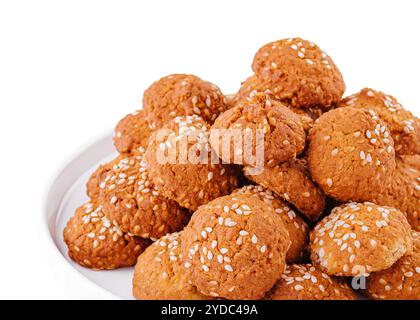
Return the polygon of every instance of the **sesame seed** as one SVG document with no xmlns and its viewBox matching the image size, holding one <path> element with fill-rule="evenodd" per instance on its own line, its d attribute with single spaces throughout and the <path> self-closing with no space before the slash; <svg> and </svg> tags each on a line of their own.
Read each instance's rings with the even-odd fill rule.
<svg viewBox="0 0 420 320">
<path fill-rule="evenodd" d="M 208 172 L 207 180 L 210 181 L 212 180 L 213 176 L 213 172 Z"/>
<path fill-rule="evenodd" d="M 224 266 L 224 268 L 226 271 L 233 272 L 233 270 L 232 266 L 227 264 L 227 265 Z"/>
<path fill-rule="evenodd" d="M 260 250 L 262 253 L 266 252 L 267 247 L 265 246 L 267 245 L 263 245 L 260 249 Z"/>
<path fill-rule="evenodd" d="M 333 184 L 333 180 L 330 178 L 329 177 L 326 181 L 327 184 L 330 188 Z"/>
<path fill-rule="evenodd" d="M 207 237 L 207 232 L 203 230 L 201 233 L 202 236 L 205 240 Z"/>
<path fill-rule="evenodd" d="M 238 233 L 242 236 L 245 236 L 249 234 L 246 230 L 242 230 Z"/>
<path fill-rule="evenodd" d="M 258 239 L 256 235 L 253 235 L 251 239 L 251 241 L 254 245 L 255 244 L 258 242 Z"/>
<path fill-rule="evenodd" d="M 304 289 L 304 287 L 300 285 L 295 285 L 294 288 L 296 291 L 299 291 Z"/>
<path fill-rule="evenodd" d="M 202 267 L 205 272 L 209 271 L 209 267 L 206 265 L 202 265 Z"/>
<path fill-rule="evenodd" d="M 226 248 L 221 248 L 220 252 L 223 254 L 226 254 L 228 251 L 228 249 Z"/>
</svg>

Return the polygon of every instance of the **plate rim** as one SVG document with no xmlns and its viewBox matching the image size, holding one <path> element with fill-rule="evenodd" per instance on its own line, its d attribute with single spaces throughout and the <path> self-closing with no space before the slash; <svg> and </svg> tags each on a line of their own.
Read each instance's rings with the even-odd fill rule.
<svg viewBox="0 0 420 320">
<path fill-rule="evenodd" d="M 94 152 L 93 149 L 102 149 L 113 152 L 109 147 L 112 143 L 113 134 L 107 133 L 99 136 L 92 142 L 85 143 L 76 149 L 70 157 L 70 161 L 65 161 L 52 175 L 44 191 L 41 214 L 41 231 L 43 248 L 50 266 L 55 274 L 58 281 L 66 287 L 69 287 L 69 279 L 64 280 L 60 278 L 58 273 L 63 274 L 67 277 L 73 278 L 75 282 L 70 281 L 72 288 L 76 282 L 76 287 L 80 287 L 93 293 L 103 299 L 118 300 L 122 300 L 122 298 L 107 290 L 91 280 L 71 265 L 59 249 L 56 243 L 54 233 L 50 226 L 51 218 L 57 219 L 57 212 L 68 191 L 79 177 L 71 177 L 65 187 L 61 187 L 65 190 L 60 192 L 57 200 L 56 190 L 59 186 L 60 182 L 69 170 L 76 165 L 80 165 L 79 159 L 88 154 Z M 97 162 L 98 160 L 91 159 L 91 166 L 86 162 L 78 169 L 84 172 Z M 103 151 L 104 157 L 111 153 Z M 64 270 L 56 270 L 57 266 Z"/>
</svg>

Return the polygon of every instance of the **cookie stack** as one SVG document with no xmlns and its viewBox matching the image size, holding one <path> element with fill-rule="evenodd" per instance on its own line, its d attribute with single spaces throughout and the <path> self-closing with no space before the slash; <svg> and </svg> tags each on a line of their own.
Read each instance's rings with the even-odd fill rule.
<svg viewBox="0 0 420 320">
<path fill-rule="evenodd" d="M 244 82 L 236 95 L 224 96 L 218 87 L 193 75 L 175 74 L 156 81 L 144 93 L 142 109 L 123 118 L 116 126 L 114 142 L 120 156 L 96 169 L 86 185 L 90 201 L 78 208 L 63 231 L 70 258 L 83 266 L 98 270 L 111 269 L 135 265 L 132 294 L 138 299 L 312 299 L 356 299 L 360 294 L 375 299 L 420 299 L 420 122 L 393 97 L 368 88 L 344 99 L 345 86 L 341 73 L 330 57 L 314 43 L 298 38 L 272 42 L 259 49 L 252 64 L 253 75 Z M 226 139 L 220 132 L 233 134 L 240 140 Z M 244 145 L 249 134 L 255 138 L 250 145 Z M 257 140 L 257 133 L 263 133 L 264 140 Z"/>
</svg>

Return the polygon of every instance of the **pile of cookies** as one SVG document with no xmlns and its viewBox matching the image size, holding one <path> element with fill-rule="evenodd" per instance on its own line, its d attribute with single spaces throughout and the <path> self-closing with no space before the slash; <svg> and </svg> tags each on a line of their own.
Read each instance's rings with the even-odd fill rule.
<svg viewBox="0 0 420 320">
<path fill-rule="evenodd" d="M 237 94 L 224 96 L 218 87 L 193 75 L 177 74 L 167 76 L 155 82 L 144 92 L 142 109 L 121 119 L 115 129 L 114 144 L 119 153 L 116 159 L 99 167 L 88 180 L 87 190 L 90 200 L 77 209 L 64 230 L 69 256 L 80 265 L 97 270 L 134 266 L 133 295 L 138 299 L 357 299 L 361 295 L 374 299 L 420 299 L 420 121 L 390 95 L 368 88 L 343 99 L 345 86 L 341 73 L 330 57 L 315 44 L 299 38 L 274 41 L 259 49 L 252 64 L 253 75 L 243 82 Z M 216 130 L 235 131 L 244 136 L 262 130 L 265 140 L 251 144 L 252 155 L 262 150 L 263 170 L 255 171 L 255 163 L 246 162 L 245 149 L 231 143 L 228 152 L 221 147 L 221 136 L 213 134 Z M 188 150 L 187 156 L 182 152 L 181 145 Z"/>
</svg>

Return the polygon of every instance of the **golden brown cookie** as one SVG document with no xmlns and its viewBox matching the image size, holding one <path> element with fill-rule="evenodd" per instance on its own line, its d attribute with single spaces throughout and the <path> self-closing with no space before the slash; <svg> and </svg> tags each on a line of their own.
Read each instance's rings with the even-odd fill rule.
<svg viewBox="0 0 420 320">
<path fill-rule="evenodd" d="M 139 256 L 134 272 L 133 281 L 133 294 L 136 299 L 143 300 L 209 300 L 210 298 L 199 293 L 195 287 L 191 285 L 181 264 L 180 248 L 181 238 L 179 233 L 173 233 L 165 236 L 159 239 L 146 249 L 144 253 Z"/>
<path fill-rule="evenodd" d="M 209 296 L 231 299 L 260 299 L 277 282 L 284 270 L 286 253 L 290 244 L 289 236 L 279 215 L 275 214 L 272 207 L 251 194 L 234 194 L 218 198 L 207 204 L 202 206 L 194 213 L 190 222 L 182 234 L 181 251 L 184 261 L 184 266 L 192 283 L 202 293 Z"/>
<path fill-rule="evenodd" d="M 312 177 L 327 195 L 343 202 L 350 201 L 370 201 L 375 194 L 380 192 L 390 185 L 395 166 L 395 152 L 392 139 L 386 126 L 373 110 L 351 108 L 349 107 L 335 109 L 323 114 L 316 122 L 309 135 L 308 162 Z"/>
<path fill-rule="evenodd" d="M 122 230 L 143 238 L 157 239 L 166 234 L 181 230 L 188 220 L 189 214 L 179 206 L 176 202 L 163 197 L 151 181 L 149 175 L 148 166 L 143 157 L 144 150 L 140 149 L 135 153 L 121 158 L 104 177 L 100 185 L 100 195 L 99 200 L 103 207 L 103 210 L 110 216 L 112 220 L 117 222 Z"/>
<path fill-rule="evenodd" d="M 134 265 L 138 257 L 151 242 L 146 239 L 142 239 L 122 232 L 118 225 L 114 222 L 103 212 L 101 207 L 95 200 L 91 200 L 77 209 L 75 213 L 68 222 L 63 232 L 64 240 L 68 247 L 68 253 L 71 259 L 83 266 L 97 270 L 112 269 Z"/>
<path fill-rule="evenodd" d="M 285 104 L 303 108 L 307 107 L 320 106 L 329 107 L 339 102 L 345 90 L 345 85 L 341 74 L 330 57 L 315 44 L 299 38 L 293 39 L 285 39 L 269 43 L 260 48 L 256 54 L 253 61 L 252 68 L 258 78 L 265 82 L 271 82 L 267 87 L 276 94 L 277 97 Z"/>
<path fill-rule="evenodd" d="M 162 129 L 169 131 L 160 130 L 152 136 L 146 154 L 146 160 L 150 165 L 150 176 L 159 191 L 168 198 L 176 201 L 183 207 L 194 211 L 200 206 L 218 197 L 231 193 L 236 187 L 238 183 L 235 173 L 236 169 L 232 166 L 221 164 L 219 160 L 211 150 L 208 139 L 210 133 L 207 125 L 199 116 L 188 116 L 184 117 L 177 117 Z M 158 135 L 164 133 L 163 137 Z"/>
<path fill-rule="evenodd" d="M 119 156 L 112 160 L 106 163 L 99 165 L 99 166 L 91 175 L 87 183 L 86 182 L 86 187 L 87 195 L 91 198 L 98 198 L 100 193 L 100 185 L 105 175 L 111 170 L 113 166 L 119 162 L 124 156 L 125 155 L 119 155 Z"/>
<path fill-rule="evenodd" d="M 286 255 L 286 261 L 288 264 L 302 261 L 306 255 L 309 237 L 309 228 L 305 221 L 281 199 L 275 194 L 269 190 L 259 185 L 248 185 L 234 191 L 233 193 L 254 195 L 266 203 L 272 206 L 275 213 L 279 215 L 282 220 L 284 225 L 288 232 L 291 243 L 290 247 Z"/>
<path fill-rule="evenodd" d="M 147 121 L 145 111 L 142 109 L 133 113 L 129 114 L 119 121 L 114 131 L 115 133 L 113 138 L 115 146 L 119 153 L 130 153 L 133 149 L 137 149 L 140 147 L 146 148 L 148 144 L 148 140 L 152 132 Z"/>
<path fill-rule="evenodd" d="M 397 157 L 396 162 L 396 169 L 393 174 L 390 187 L 377 194 L 373 200 L 377 204 L 390 206 L 398 209 L 407 215 L 407 219 L 413 229 L 420 231 L 420 155 L 406 156 Z"/>
<path fill-rule="evenodd" d="M 306 135 L 300 122 L 299 117 L 279 102 L 271 99 L 269 96 L 262 93 L 258 93 L 251 100 L 237 105 L 221 114 L 216 120 L 212 128 L 212 132 L 210 138 L 211 144 L 217 155 L 226 163 L 233 163 L 243 165 L 255 165 L 255 163 L 249 163 L 246 154 L 258 156 L 262 156 L 261 150 L 264 152 L 264 163 L 271 167 L 295 157 L 302 152 L 305 146 Z M 226 132 L 238 134 L 242 141 L 238 147 L 235 143 L 235 138 L 230 138 Z M 258 130 L 263 136 L 264 140 L 259 142 L 257 136 Z M 225 142 L 229 148 L 228 152 L 224 148 Z M 258 145 L 263 143 L 263 148 L 258 148 Z"/>
<path fill-rule="evenodd" d="M 268 299 L 273 300 L 356 300 L 357 296 L 355 293 L 346 282 L 339 278 L 331 277 L 310 264 L 294 264 L 287 267 L 286 270 L 279 281 L 268 295 Z"/>
<path fill-rule="evenodd" d="M 420 234 L 416 232 L 413 232 L 413 253 L 404 256 L 399 260 L 389 269 L 371 274 L 367 279 L 367 288 L 366 292 L 370 297 L 375 299 L 398 300 L 420 300 Z"/>
<path fill-rule="evenodd" d="M 362 108 L 374 110 L 385 123 L 388 127 L 395 144 L 395 149 L 397 154 L 411 155 L 412 154 L 420 154 L 420 119 L 416 118 L 412 113 L 407 110 L 393 97 L 382 92 L 373 90 L 369 88 L 365 88 L 358 93 L 343 99 L 339 104 L 340 107 L 345 107 Z"/>
<path fill-rule="evenodd" d="M 183 74 L 173 74 L 162 78 L 154 83 L 144 92 L 143 101 L 144 110 L 146 111 L 148 121 L 153 129 L 162 127 L 168 122 L 178 116 L 183 116 L 198 115 L 211 125 L 218 115 L 226 109 L 226 103 L 223 95 L 218 87 L 193 75 Z"/>
<path fill-rule="evenodd" d="M 312 180 L 308 171 L 306 161 L 302 159 L 294 159 L 272 168 L 265 167 L 263 173 L 256 175 L 249 175 L 249 167 L 244 167 L 244 172 L 247 177 L 256 183 L 272 191 L 295 206 L 302 214 L 312 221 L 316 221 L 322 214 L 325 206 L 325 198 L 323 193 Z"/>
<path fill-rule="evenodd" d="M 245 101 L 250 101 L 259 91 L 268 95 L 273 99 L 281 101 L 281 96 L 279 96 L 275 93 L 279 92 L 279 87 L 270 87 L 271 82 L 258 79 L 257 76 L 253 75 L 243 82 L 239 91 L 235 96 L 230 99 L 231 106 L 241 103 Z M 290 109 L 300 117 L 301 123 L 306 133 L 312 126 L 315 120 L 324 112 L 323 108 L 317 106 L 302 108 L 296 106 L 288 105 L 286 106 Z"/>
<path fill-rule="evenodd" d="M 384 270 L 390 267 L 404 255 L 412 252 L 411 229 L 403 213 L 396 209 L 366 202 L 364 203 L 350 203 L 334 208 L 330 214 L 318 223 L 311 233 L 311 260 L 322 270 L 330 275 L 345 276 L 367 275 L 372 272 Z"/>
</svg>

